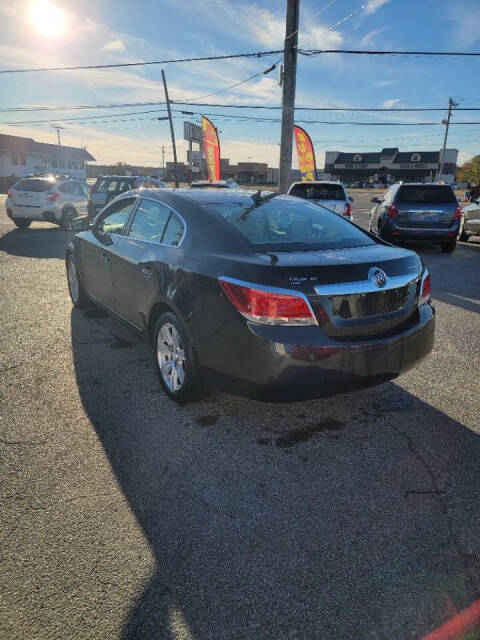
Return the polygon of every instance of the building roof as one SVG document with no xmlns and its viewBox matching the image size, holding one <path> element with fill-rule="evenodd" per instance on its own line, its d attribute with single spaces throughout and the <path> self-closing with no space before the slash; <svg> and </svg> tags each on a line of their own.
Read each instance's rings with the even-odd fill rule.
<svg viewBox="0 0 480 640">
<path fill-rule="evenodd" d="M 25 153 L 30 153 L 47 156 L 51 158 L 61 158 L 79 160 L 85 160 L 95 161 L 95 158 L 85 149 L 67 146 L 63 146 L 37 142 L 32 139 L 4 134 L 0 134 L 0 150 L 4 150 Z"/>
</svg>

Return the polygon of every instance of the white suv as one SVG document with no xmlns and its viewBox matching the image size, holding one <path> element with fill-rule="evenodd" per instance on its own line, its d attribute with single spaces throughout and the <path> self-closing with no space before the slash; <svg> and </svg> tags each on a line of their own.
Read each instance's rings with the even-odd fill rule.
<svg viewBox="0 0 480 640">
<path fill-rule="evenodd" d="M 337 213 L 350 219 L 352 215 L 351 206 L 353 198 L 349 198 L 342 183 L 338 182 L 324 181 L 314 181 L 310 182 L 298 182 L 291 184 L 288 195 L 299 197 L 321 205 Z"/>
<path fill-rule="evenodd" d="M 87 214 L 88 190 L 88 185 L 80 180 L 66 177 L 40 176 L 22 178 L 8 191 L 7 198 L 5 203 L 7 214 L 13 221 L 17 227 L 24 228 L 29 227 L 32 221 L 47 221 L 59 225 L 62 229 L 67 230 L 71 220 L 79 215 Z"/>
</svg>

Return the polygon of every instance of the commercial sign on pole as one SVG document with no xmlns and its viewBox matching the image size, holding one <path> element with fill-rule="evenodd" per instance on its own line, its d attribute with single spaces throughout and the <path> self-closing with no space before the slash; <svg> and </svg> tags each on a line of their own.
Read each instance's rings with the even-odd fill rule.
<svg viewBox="0 0 480 640">
<path fill-rule="evenodd" d="M 316 166 L 314 150 L 310 137 L 304 129 L 296 125 L 293 127 L 295 139 L 299 166 L 302 178 L 302 181 L 312 181 L 316 180 Z"/>
<path fill-rule="evenodd" d="M 194 142 L 202 145 L 203 138 L 202 133 L 202 127 L 194 123 L 186 121 L 184 123 L 184 139 L 188 141 Z"/>
<path fill-rule="evenodd" d="M 220 180 L 220 148 L 217 130 L 210 120 L 203 116 L 202 115 L 203 149 L 208 173 L 208 177 L 210 181 Z"/>
</svg>

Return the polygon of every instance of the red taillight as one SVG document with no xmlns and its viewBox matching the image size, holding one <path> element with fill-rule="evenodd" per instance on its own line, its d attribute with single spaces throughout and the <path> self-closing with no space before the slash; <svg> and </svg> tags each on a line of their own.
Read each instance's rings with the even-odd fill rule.
<svg viewBox="0 0 480 640">
<path fill-rule="evenodd" d="M 395 205 L 392 204 L 388 206 L 387 211 L 387 216 L 391 218 L 395 217 L 398 215 L 398 211 Z"/>
<path fill-rule="evenodd" d="M 453 219 L 456 220 L 457 220 L 461 219 L 462 211 L 461 207 L 459 206 L 458 205 L 455 211 Z"/>
<path fill-rule="evenodd" d="M 12 189 L 8 189 L 7 193 L 7 197 L 10 198 L 12 198 Z"/>
<path fill-rule="evenodd" d="M 347 202 L 344 209 L 343 216 L 347 217 L 351 217 L 351 206 L 350 202 Z"/>
<path fill-rule="evenodd" d="M 46 194 L 46 200 L 49 201 L 54 202 L 59 199 L 59 195 L 58 193 L 50 192 Z"/>
<path fill-rule="evenodd" d="M 316 325 L 314 317 L 305 299 L 299 295 L 282 293 L 232 283 L 221 279 L 220 284 L 227 297 L 236 309 L 247 319 L 261 324 L 286 325 Z"/>
<path fill-rule="evenodd" d="M 430 293 L 431 289 L 430 284 L 430 275 L 427 271 L 422 280 L 421 287 L 421 291 L 419 299 L 419 306 L 420 306 L 426 303 L 430 300 Z"/>
</svg>

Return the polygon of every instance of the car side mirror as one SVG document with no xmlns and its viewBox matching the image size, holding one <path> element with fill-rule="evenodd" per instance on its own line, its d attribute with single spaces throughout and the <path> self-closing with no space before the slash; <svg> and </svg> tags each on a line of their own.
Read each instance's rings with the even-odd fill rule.
<svg viewBox="0 0 480 640">
<path fill-rule="evenodd" d="M 73 233 L 76 233 L 88 230 L 90 228 L 90 224 L 88 216 L 81 216 L 71 220 L 70 224 L 70 228 Z"/>
<path fill-rule="evenodd" d="M 352 202 L 354 202 L 354 198 L 353 197 L 349 197 L 349 201 Z"/>
<path fill-rule="evenodd" d="M 376 203 L 376 204 L 380 203 L 380 199 L 377 197 L 375 197 L 371 199 L 371 203 Z"/>
<path fill-rule="evenodd" d="M 95 237 L 103 244 L 107 246 L 111 245 L 113 242 L 111 237 L 109 233 L 103 230 L 100 225 L 104 220 L 100 220 L 99 222 L 94 225 L 92 231 Z"/>
</svg>

